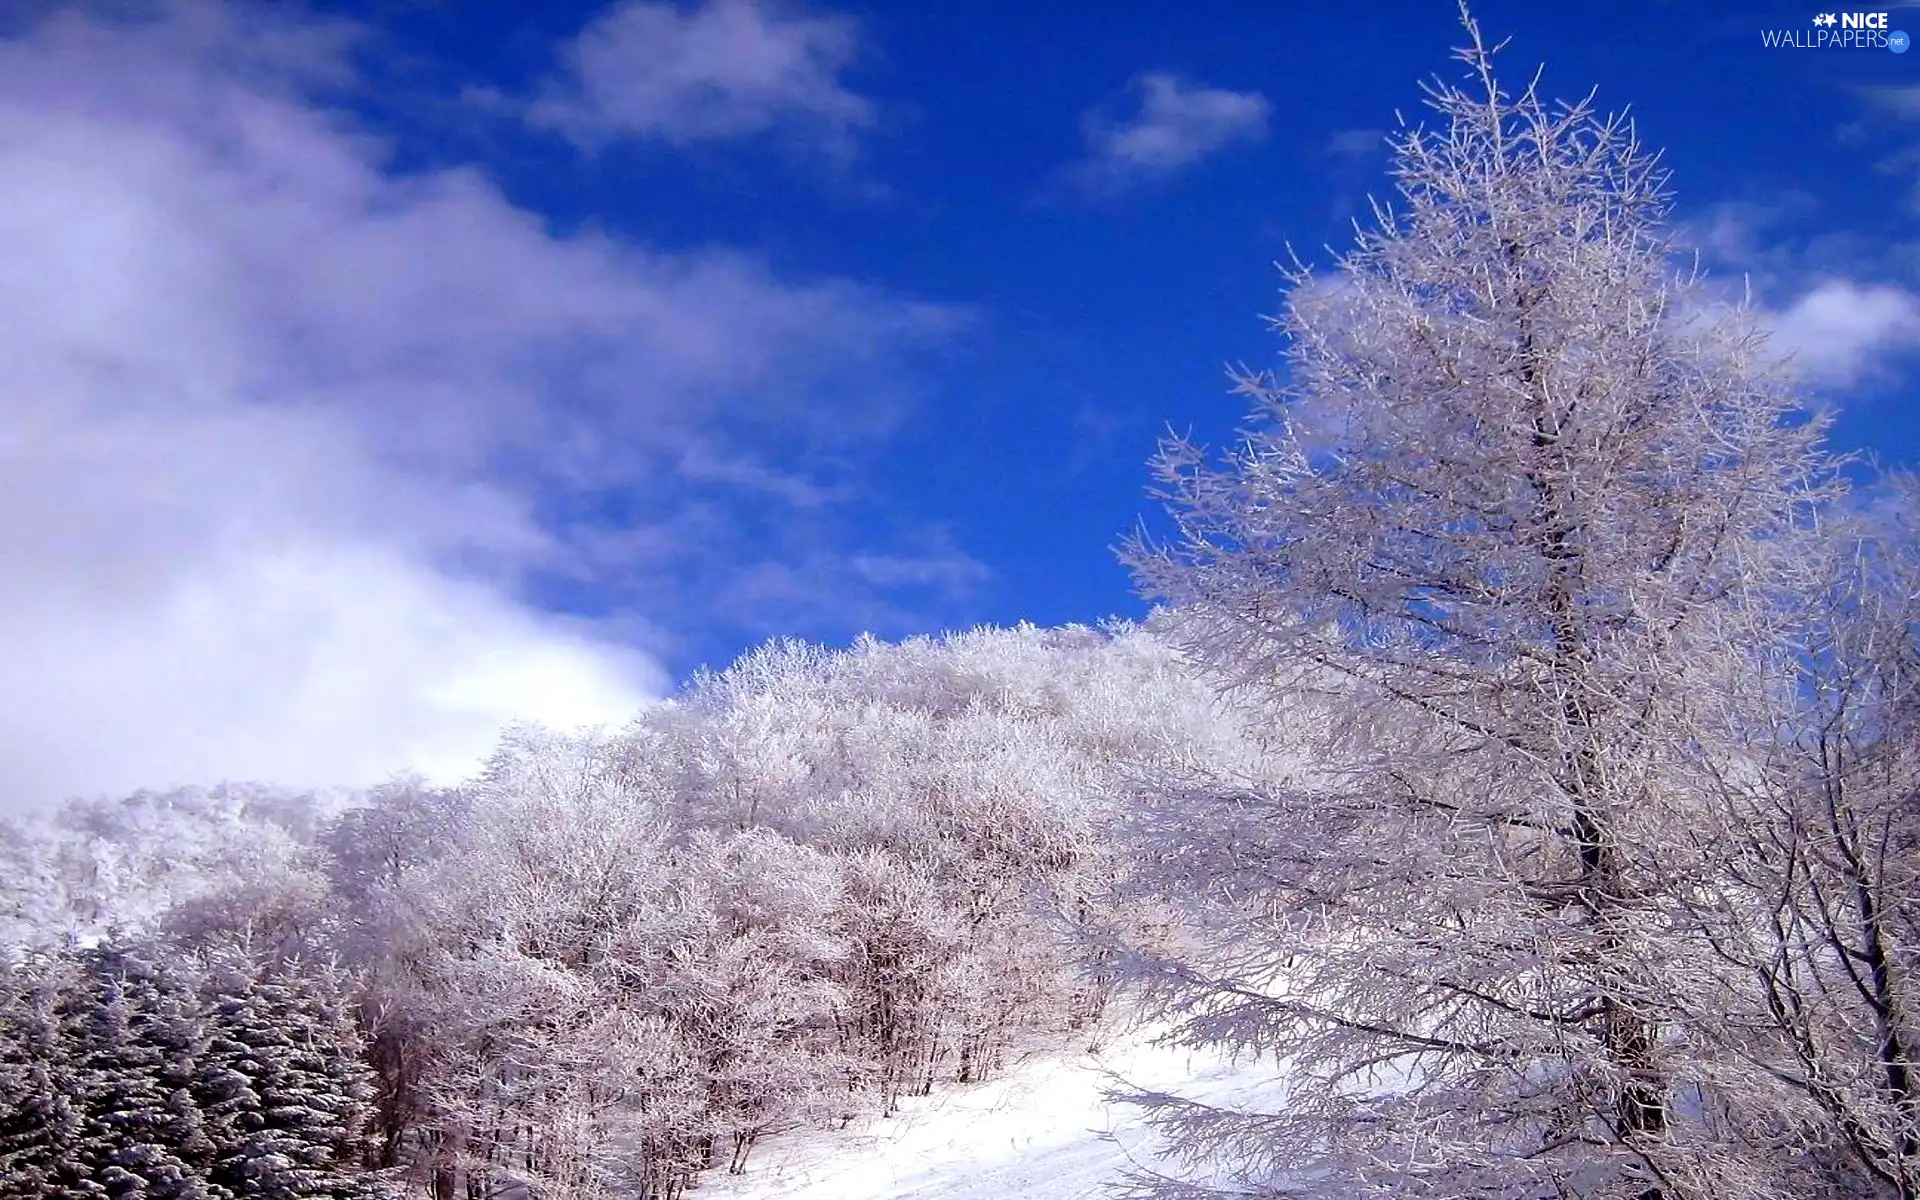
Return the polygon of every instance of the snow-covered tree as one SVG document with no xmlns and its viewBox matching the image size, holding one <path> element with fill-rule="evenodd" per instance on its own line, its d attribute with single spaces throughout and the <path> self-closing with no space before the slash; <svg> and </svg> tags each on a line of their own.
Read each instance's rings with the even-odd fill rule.
<svg viewBox="0 0 1920 1200">
<path fill-rule="evenodd" d="M 97 948 L 82 954 L 65 1006 L 64 1051 L 72 1065 L 67 1089 L 81 1116 L 76 1138 L 50 1177 L 51 1190 L 132 1200 L 199 1200 L 222 1193 L 210 1189 L 203 1169 L 212 1150 L 189 1087 L 203 1042 L 191 983 L 161 961 L 113 949 Z"/>
<path fill-rule="evenodd" d="M 422 880 L 436 876 L 439 862 L 454 850 L 471 798 L 457 789 L 433 788 L 416 779 L 402 779 L 372 790 L 363 803 L 340 812 L 319 835 L 320 869 L 328 878 L 327 903 L 333 917 L 331 952 L 360 975 L 357 1012 L 375 1079 L 375 1128 L 379 1166 L 395 1167 L 420 1114 L 420 1085 L 429 1062 L 431 1042 L 421 1027 L 426 1017 L 409 982 L 410 956 L 421 947 L 414 904 Z"/>
<path fill-rule="evenodd" d="M 367 1074 L 337 975 L 312 968 L 227 957 L 211 966 L 156 943 L 136 947 L 104 945 L 29 955 L 0 975 L 0 1195 L 106 1197 L 116 1200 L 227 1200 L 307 1197 L 366 1200 L 385 1194 L 364 1167 L 361 1133 Z"/>
<path fill-rule="evenodd" d="M 160 917 L 175 906 L 228 889 L 274 889 L 283 878 L 299 874 L 321 820 L 354 802 L 353 793 L 303 793 L 257 785 L 233 785 L 140 792 L 115 800 L 76 800 L 39 817 L 0 818 L 0 943 L 56 945 L 69 936 L 95 936 L 110 930 L 151 933 Z"/>
<path fill-rule="evenodd" d="M 69 1040 L 64 1036 L 62 998 L 76 987 L 67 977 L 71 963 L 38 954 L 20 965 L 0 958 L 0 1195 L 29 1196 L 50 1191 L 57 1166 L 72 1159 L 83 1116 Z"/>
<path fill-rule="evenodd" d="M 203 989 L 207 1045 L 195 1064 L 194 1079 L 212 1148 L 208 1180 L 233 1195 L 273 1200 L 358 1200 L 378 1194 L 365 1170 L 372 1085 L 343 979 L 332 969 L 235 951 L 217 955 L 207 967 Z"/>
<path fill-rule="evenodd" d="M 1763 661 L 1733 664 L 1720 685 L 1732 754 L 1715 779 L 1718 813 L 1686 830 L 1700 858 L 1726 866 L 1685 893 L 1687 908 L 1709 945 L 1721 1008 L 1702 1021 L 1730 1051 L 1766 1063 L 1778 1087 L 1748 1089 L 1728 1109 L 1760 1138 L 1786 1141 L 1799 1151 L 1797 1191 L 1851 1196 L 1920 1197 L 1920 841 L 1920 496 L 1911 480 L 1896 480 L 1870 504 L 1832 520 L 1822 552 L 1808 555 L 1810 583 L 1790 596 L 1794 636 Z"/>
<path fill-rule="evenodd" d="M 606 1125 L 621 1100 L 634 1035 L 616 997 L 600 990 L 592 973 L 611 937 L 655 903 L 664 888 L 665 833 L 657 794 L 631 782 L 605 741 L 524 729 L 507 738 L 440 836 L 444 851 L 423 869 L 400 867 L 390 880 L 400 918 L 391 923 L 390 963 L 375 976 L 380 1027 L 374 1047 L 393 1101 L 403 1103 L 417 1165 L 437 1196 L 513 1182 L 536 1187 L 541 1195 L 591 1195 L 608 1183 L 619 1156 Z"/>
<path fill-rule="evenodd" d="M 1174 640 L 1218 680 L 1273 715 L 1274 753 L 1237 771 L 1202 766 L 1171 778 L 1145 821 L 1148 862 L 1212 924 L 1210 942 L 1193 955 L 1139 957 L 1133 972 L 1192 1039 L 1276 1056 L 1296 1080 L 1283 1111 L 1242 1113 L 1147 1096 L 1156 1118 L 1206 1179 L 1143 1181 L 1145 1195 L 1727 1198 L 1778 1194 L 1769 1156 L 1737 1149 L 1715 1117 L 1722 1096 L 1766 1077 L 1725 1061 L 1690 1018 L 1716 1001 L 1681 899 L 1714 863 L 1699 858 L 1685 830 L 1706 818 L 1699 712 L 1705 665 L 1765 653 L 1779 580 L 1795 561 L 1806 514 L 1832 484 L 1821 431 L 1764 350 L 1755 320 L 1675 268 L 1662 175 L 1624 121 L 1502 89 L 1471 17 L 1470 83 L 1429 88 L 1437 125 L 1403 130 L 1394 146 L 1397 195 L 1327 278 L 1296 268 L 1277 329 L 1285 338 L 1284 372 L 1239 380 L 1255 406 L 1243 447 L 1218 463 L 1184 440 L 1168 444 L 1158 465 L 1178 534 L 1130 547 L 1142 585 L 1171 603 Z"/>
<path fill-rule="evenodd" d="M 384 1144 L 437 1195 L 510 1187 L 551 1199 L 635 1187 L 662 1198 L 678 1194 L 704 1169 L 745 1169 L 754 1143 L 769 1133 L 891 1109 L 900 1096 L 990 1075 L 1017 1037 L 1058 1033 L 1098 1012 L 1105 987 L 1081 985 L 1057 917 L 1087 921 L 1116 862 L 1105 846 L 1113 763 L 1160 744 L 1199 745 L 1212 730 L 1209 700 L 1157 638 L 1135 629 L 1045 631 L 1022 627 L 885 645 L 867 638 L 845 652 L 779 642 L 696 684 L 619 735 L 565 736 L 528 728 L 508 737 L 482 777 L 450 797 L 391 790 L 343 817 L 325 836 L 340 926 L 367 983 L 362 1013 L 379 1077 Z"/>
</svg>

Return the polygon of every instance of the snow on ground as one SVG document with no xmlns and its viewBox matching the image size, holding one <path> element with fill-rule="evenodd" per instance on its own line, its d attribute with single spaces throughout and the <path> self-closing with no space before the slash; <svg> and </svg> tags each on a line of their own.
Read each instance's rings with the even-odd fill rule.
<svg viewBox="0 0 1920 1200">
<path fill-rule="evenodd" d="M 1131 1167 L 1159 1165 L 1153 1134 L 1143 1126 L 1138 1109 L 1108 1102 L 1102 1093 L 1116 1084 L 1111 1071 L 1132 1085 L 1179 1092 L 1200 1099 L 1277 1104 L 1284 1086 L 1271 1062 L 1235 1065 L 1202 1053 L 1152 1046 L 1150 1029 L 1116 1038 L 1099 1053 L 1036 1055 L 1010 1067 L 1000 1079 L 905 1101 L 901 1114 L 842 1131 L 788 1135 L 755 1147 L 746 1175 L 730 1177 L 723 1170 L 704 1175 L 697 1194 L 707 1200 L 1096 1200 Z"/>
</svg>

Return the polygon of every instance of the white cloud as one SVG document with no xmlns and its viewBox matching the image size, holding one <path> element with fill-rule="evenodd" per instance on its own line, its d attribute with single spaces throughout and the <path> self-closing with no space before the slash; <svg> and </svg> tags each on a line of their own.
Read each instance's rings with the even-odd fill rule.
<svg viewBox="0 0 1920 1200">
<path fill-rule="evenodd" d="M 559 723 L 620 721 L 666 684 L 659 666 L 600 626 L 566 621 L 522 599 L 529 573 L 567 568 L 585 534 L 550 519 L 553 499 L 612 485 L 660 498 L 691 447 L 761 420 L 798 439 L 854 437 L 889 420 L 884 402 L 817 405 L 804 385 L 835 362 L 864 362 L 943 316 L 842 282 L 789 285 L 738 255 L 656 255 L 597 236 L 557 237 L 471 169 L 394 175 L 378 142 L 302 89 L 351 83 L 349 29 L 286 22 L 267 11 L 184 3 L 138 26 L 59 13 L 0 47 L 0 410 L 0 625 L 8 635 L 0 692 L 0 806 L 38 803 L 64 794 L 245 776 L 296 784 L 369 781 L 404 767 L 456 775 L 486 751 L 500 725 L 520 717 Z M 714 461 L 752 462 L 722 445 Z"/>
<path fill-rule="evenodd" d="M 740 137 L 780 127 L 798 131 L 819 146 L 842 154 L 851 148 L 851 137 L 875 119 L 872 103 L 848 90 L 839 77 L 858 51 L 857 28 L 846 18 L 803 16 L 757 0 L 712 0 L 691 10 L 668 2 L 633 1 L 613 8 L 588 25 L 562 54 L 565 73 L 548 85 L 526 110 L 530 122 L 555 128 L 588 148 L 620 137 L 649 137 L 684 142 Z"/>
<path fill-rule="evenodd" d="M 1694 214 L 1682 227 L 1679 245 L 1697 247 L 1711 272 L 1708 294 L 1729 305 L 1757 297 L 1756 315 L 1769 334 L 1768 353 L 1789 363 L 1803 381 L 1817 388 L 1842 389 L 1885 380 L 1920 343 L 1920 294 L 1897 282 L 1883 282 L 1907 274 L 1914 248 L 1911 244 L 1871 239 L 1820 220 L 1820 201 L 1808 192 L 1790 190 L 1713 205 Z"/>
<path fill-rule="evenodd" d="M 1095 111 L 1082 119 L 1087 146 L 1085 158 L 1068 169 L 1069 181 L 1094 193 L 1110 193 L 1178 172 L 1235 143 L 1261 139 L 1265 134 L 1271 106 L 1258 92 L 1237 92 L 1194 85 L 1169 72 L 1150 72 L 1134 81 L 1141 101 L 1137 114 L 1119 121 L 1109 113 Z"/>
<path fill-rule="evenodd" d="M 491 588 L 447 577 L 387 548 L 309 531 L 283 531 L 285 547 L 198 559 L 148 591 L 123 601 L 96 592 L 4 597 L 13 684 L 0 693 L 0 770 L 10 801 L 32 803 L 67 794 L 226 778 L 263 779 L 298 784 L 375 782 L 403 766 L 447 782 L 467 775 L 507 721 L 525 717 L 560 726 L 624 722 L 665 679 L 640 653 L 611 646 L 528 612 Z"/>
<path fill-rule="evenodd" d="M 914 586 L 961 589 L 981 584 L 992 577 L 991 569 L 976 559 L 955 549 L 943 548 L 933 553 L 917 555 L 861 555 L 852 559 L 852 568 L 864 578 L 882 587 Z"/>
<path fill-rule="evenodd" d="M 1373 128 L 1349 128 L 1335 131 L 1327 140 L 1325 151 L 1329 157 L 1351 164 L 1356 164 L 1383 156 L 1388 152 L 1388 136 L 1384 130 Z"/>
<path fill-rule="evenodd" d="M 1911 351 L 1920 344 L 1920 299 L 1906 289 L 1885 285 L 1863 285 L 1845 280 L 1829 280 L 1812 288 L 1786 308 L 1767 314 L 1772 347 L 1790 358 L 1803 377 L 1815 384 L 1846 386 L 1874 373 L 1888 355 Z"/>
</svg>

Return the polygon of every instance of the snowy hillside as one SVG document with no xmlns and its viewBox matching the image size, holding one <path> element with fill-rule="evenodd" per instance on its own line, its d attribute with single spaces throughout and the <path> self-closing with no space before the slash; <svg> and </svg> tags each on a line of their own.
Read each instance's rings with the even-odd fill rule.
<svg viewBox="0 0 1920 1200">
<path fill-rule="evenodd" d="M 755 1151 L 745 1176 L 708 1175 L 700 1192 L 711 1200 L 1095 1200 L 1132 1168 L 1159 1165 L 1156 1136 L 1142 1124 L 1139 1109 L 1107 1101 L 1105 1094 L 1121 1080 L 1136 1087 L 1174 1090 L 1195 1099 L 1257 1105 L 1277 1101 L 1285 1087 L 1271 1063 L 1230 1063 L 1203 1053 L 1152 1045 L 1154 1030 L 1148 1028 L 1076 1056 L 1034 1054 L 991 1082 L 906 1100 L 898 1117 L 869 1120 L 845 1132 L 799 1134 L 772 1140 Z"/>
</svg>

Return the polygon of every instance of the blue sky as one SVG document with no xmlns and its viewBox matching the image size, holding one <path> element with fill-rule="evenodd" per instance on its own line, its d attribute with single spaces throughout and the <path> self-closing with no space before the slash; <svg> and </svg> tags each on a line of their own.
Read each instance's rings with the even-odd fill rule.
<svg viewBox="0 0 1920 1200">
<path fill-rule="evenodd" d="M 251 5 L 198 0 L 162 6 L 30 4 L 0 28 L 0 171 L 24 184 L 0 204 L 0 294 L 17 317 L 0 346 L 18 367 L 0 395 L 17 415 L 0 548 L 18 566 L 0 599 L 24 671 L 0 700 L 0 785 L 18 798 L 216 777 L 361 778 L 404 765 L 457 774 L 507 718 L 604 721 L 773 635 L 837 642 L 987 623 L 1089 621 L 1143 611 L 1110 547 L 1150 507 L 1144 461 L 1168 424 L 1219 441 L 1239 420 L 1223 365 L 1269 362 L 1283 248 L 1338 245 L 1385 171 L 1384 135 L 1460 39 L 1452 5 L 629 3 L 537 6 L 490 0 Z M 1840 409 L 1839 439 L 1904 463 L 1920 455 L 1906 355 L 1920 331 L 1920 52 L 1767 49 L 1762 29 L 1812 30 L 1813 8 L 1642 2 L 1477 5 L 1516 82 L 1544 60 L 1547 91 L 1630 105 L 1673 171 L 1679 217 L 1714 272 L 1740 280 L 1807 369 L 1809 393 Z"/>
<path fill-rule="evenodd" d="M 853 47 L 834 81 L 869 106 L 865 125 L 822 153 L 826 129 L 801 126 L 688 144 L 660 134 L 613 139 L 587 153 L 519 122 L 480 124 L 442 104 L 456 85 L 537 91 L 564 45 L 609 9 L 561 5 L 532 20 L 520 4 L 341 5 L 421 56 L 439 86 L 381 105 L 421 164 L 482 160 L 512 199 L 570 229 L 586 222 L 653 246 L 723 245 L 749 253 L 786 278 L 844 277 L 966 312 L 970 320 L 909 383 L 911 406 L 844 507 L 876 553 L 910 554 L 915 530 L 940 529 L 937 551 L 967 556 L 986 570 L 953 572 L 969 586 L 886 594 L 885 633 L 976 621 L 1069 621 L 1140 610 L 1108 547 L 1142 511 L 1143 460 L 1164 423 L 1229 433 L 1238 407 L 1222 390 L 1220 364 L 1272 354 L 1257 316 L 1275 306 L 1274 260 L 1289 242 L 1307 249 L 1340 242 L 1368 192 L 1381 187 L 1393 110 L 1416 113 L 1418 79 L 1441 69 L 1460 34 L 1448 3 L 1377 4 L 1346 20 L 1332 7 L 1253 4 L 1087 6 L 946 4 L 765 10 L 771 22 L 847 21 Z M 1760 28 L 1809 28 L 1804 5 L 1702 16 L 1703 5 L 1651 4 L 1482 5 L 1487 31 L 1515 39 L 1507 60 L 1517 76 L 1546 61 L 1549 87 L 1632 104 L 1675 168 L 1684 218 L 1743 222 L 1755 259 L 1793 255 L 1777 301 L 1828 269 L 1855 280 L 1902 277 L 1863 255 L 1800 246 L 1817 238 L 1897 239 L 1911 212 L 1894 159 L 1905 131 L 1848 89 L 1900 86 L 1920 64 L 1888 53 L 1794 53 L 1760 48 Z M 1184 94 L 1218 90 L 1257 99 L 1266 111 L 1177 169 L 1124 171 L 1106 188 L 1075 184 L 1072 167 L 1087 162 L 1089 113 L 1121 123 L 1142 118 L 1144 78 L 1171 74 Z M 864 626 L 828 597 L 820 612 L 778 603 L 677 632 L 672 664 L 724 659 L 768 633 L 843 639 Z"/>
</svg>

